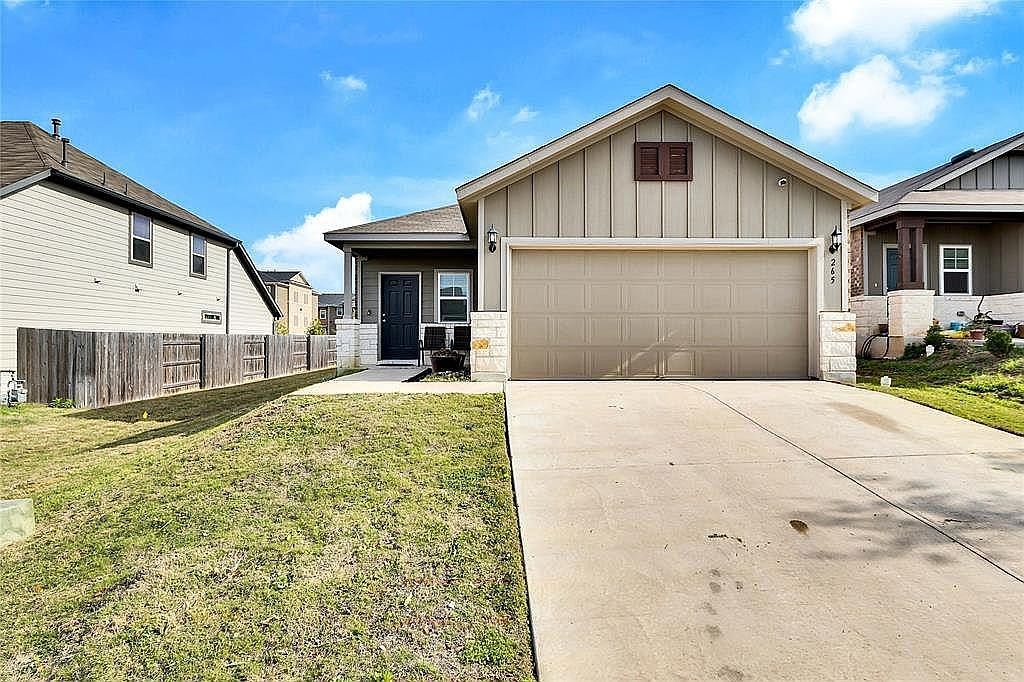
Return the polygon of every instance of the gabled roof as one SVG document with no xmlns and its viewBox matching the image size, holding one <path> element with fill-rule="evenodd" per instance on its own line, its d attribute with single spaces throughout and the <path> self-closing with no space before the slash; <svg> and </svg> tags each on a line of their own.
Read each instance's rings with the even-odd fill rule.
<svg viewBox="0 0 1024 682">
<path fill-rule="evenodd" d="M 178 205 L 161 196 L 69 143 L 67 147 L 67 165 L 62 165 L 63 143 L 33 123 L 26 121 L 1 121 L 0 129 L 0 198 L 45 180 L 57 182 L 117 204 L 134 208 L 187 229 L 220 241 L 231 247 L 267 306 L 275 317 L 281 317 L 281 312 L 272 298 L 261 283 L 254 264 L 241 241 Z"/>
<path fill-rule="evenodd" d="M 359 234 L 376 235 L 399 234 L 468 234 L 460 208 L 457 203 L 437 208 L 425 210 L 359 225 L 342 228 L 326 232 L 325 238 L 334 235 L 346 235 Z"/>
<path fill-rule="evenodd" d="M 574 153 L 594 142 L 659 110 L 667 110 L 765 159 L 782 169 L 794 173 L 850 202 L 853 208 L 877 200 L 877 192 L 869 186 L 827 164 L 693 96 L 672 84 L 668 84 L 634 101 L 455 189 L 460 204 L 473 203 L 480 197 Z"/>
<path fill-rule="evenodd" d="M 260 270 L 259 274 L 264 283 L 268 284 L 275 283 L 301 283 L 307 286 L 311 286 L 300 270 Z"/>
<path fill-rule="evenodd" d="M 1024 131 L 969 154 L 954 156 L 955 162 L 951 160 L 917 175 L 880 190 L 877 202 L 851 212 L 850 221 L 855 226 L 890 214 L 898 210 L 914 210 L 903 205 L 940 204 L 939 193 L 933 191 L 947 182 L 1024 144 Z M 941 196 L 951 201 L 944 203 L 985 204 L 998 205 L 1013 197 L 1006 195 L 982 197 L 989 192 L 1004 192 L 1000 190 L 968 190 L 970 198 L 961 192 L 949 194 L 952 190 L 942 191 Z M 932 197 L 924 197 L 925 193 L 937 195 Z"/>
<path fill-rule="evenodd" d="M 343 307 L 345 295 L 344 293 L 320 293 L 318 299 L 318 306 L 328 306 Z"/>
</svg>

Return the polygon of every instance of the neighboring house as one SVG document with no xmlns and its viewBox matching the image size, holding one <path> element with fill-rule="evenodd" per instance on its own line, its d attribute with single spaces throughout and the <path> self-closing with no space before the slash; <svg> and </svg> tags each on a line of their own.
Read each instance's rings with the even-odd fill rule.
<svg viewBox="0 0 1024 682">
<path fill-rule="evenodd" d="M 889 336 L 872 347 L 875 353 L 901 354 L 906 342 L 920 339 L 934 318 L 946 329 L 955 321 L 968 322 L 979 310 L 991 312 L 993 318 L 1024 322 L 1024 131 L 978 151 L 971 150 L 955 155 L 946 163 L 879 191 L 879 201 L 851 213 L 851 279 L 852 307 L 858 317 L 858 342 L 862 345 L 868 336 L 877 332 L 879 323 L 889 323 Z"/>
<path fill-rule="evenodd" d="M 456 189 L 457 204 L 325 233 L 325 240 L 343 251 L 344 282 L 354 281 L 359 320 L 339 320 L 340 362 L 416 361 L 422 326 L 472 324 L 471 370 L 475 379 L 715 377 L 819 377 L 852 382 L 855 373 L 853 317 L 848 311 L 849 282 L 844 247 L 849 210 L 878 199 L 872 188 L 669 84 Z M 353 294 L 347 294 L 346 311 L 353 311 Z"/>
<path fill-rule="evenodd" d="M 318 296 L 318 316 L 327 333 L 333 335 L 337 333 L 337 319 L 344 317 L 344 293 L 320 293 Z"/>
<path fill-rule="evenodd" d="M 283 313 L 282 320 L 287 325 L 289 334 L 304 334 L 316 317 L 318 304 L 317 295 L 301 271 L 291 270 L 285 271 L 261 270 L 260 275 L 266 287 Z"/>
<path fill-rule="evenodd" d="M 0 124 L 0 322 L 0 368 L 16 367 L 16 329 L 22 327 L 112 331 L 269 334 L 279 313 L 241 241 L 83 152 L 58 135 L 59 121 L 55 121 L 53 135 L 30 122 L 5 121 Z"/>
</svg>

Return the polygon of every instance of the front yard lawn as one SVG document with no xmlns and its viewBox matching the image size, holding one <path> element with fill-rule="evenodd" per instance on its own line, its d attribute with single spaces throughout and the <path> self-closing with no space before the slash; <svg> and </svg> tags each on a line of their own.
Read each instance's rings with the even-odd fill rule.
<svg viewBox="0 0 1024 682">
<path fill-rule="evenodd" d="M 1024 353 L 1016 350 L 1010 357 L 1000 358 L 977 348 L 967 349 L 954 347 L 936 352 L 932 357 L 909 360 L 858 360 L 858 384 L 864 387 L 889 393 L 1009 432 L 1024 435 Z M 892 387 L 887 389 L 878 384 L 883 374 L 892 377 Z"/>
<path fill-rule="evenodd" d="M 30 405 L 0 412 L 0 498 L 33 497 L 38 526 L 34 537 L 0 550 L 0 679 L 479 679 L 524 680 L 533 677 L 524 582 L 505 442 L 501 395 L 359 395 L 332 397 L 286 397 L 286 393 L 318 378 L 306 375 L 95 410 L 61 410 Z"/>
</svg>

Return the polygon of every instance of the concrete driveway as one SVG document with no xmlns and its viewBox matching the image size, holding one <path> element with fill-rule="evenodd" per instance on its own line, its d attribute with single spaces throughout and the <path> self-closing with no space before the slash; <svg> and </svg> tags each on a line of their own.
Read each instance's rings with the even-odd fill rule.
<svg viewBox="0 0 1024 682">
<path fill-rule="evenodd" d="M 532 620 L 541 680 L 630 679 L 768 680 L 879 679 L 1022 679 L 1024 651 L 1024 439 L 886 395 L 823 382 L 511 382 L 506 385 L 511 453 L 524 549 Z"/>
</svg>

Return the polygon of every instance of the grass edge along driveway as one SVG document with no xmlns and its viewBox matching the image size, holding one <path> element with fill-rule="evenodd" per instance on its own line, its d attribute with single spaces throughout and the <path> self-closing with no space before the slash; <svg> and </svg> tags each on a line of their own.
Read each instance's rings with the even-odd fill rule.
<svg viewBox="0 0 1024 682">
<path fill-rule="evenodd" d="M 0 551 L 0 678 L 196 678 L 465 679 L 524 680 L 533 677 L 524 582 L 505 440 L 502 395 L 360 395 L 333 397 L 283 397 L 287 392 L 318 379 L 304 375 L 96 410 L 57 410 L 32 405 L 0 413 L 0 497 L 31 496 L 36 502 L 38 529 L 33 538 Z"/>
<path fill-rule="evenodd" d="M 910 360 L 858 360 L 858 386 L 891 394 L 999 429 L 1024 436 L 1024 352 L 1016 350 L 1008 357 L 1002 359 L 978 348 L 949 348 L 936 352 L 933 356 Z M 892 378 L 892 388 L 880 387 L 879 380 L 885 374 Z"/>
</svg>

